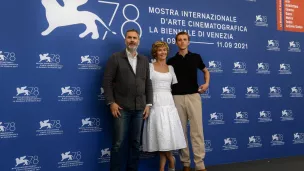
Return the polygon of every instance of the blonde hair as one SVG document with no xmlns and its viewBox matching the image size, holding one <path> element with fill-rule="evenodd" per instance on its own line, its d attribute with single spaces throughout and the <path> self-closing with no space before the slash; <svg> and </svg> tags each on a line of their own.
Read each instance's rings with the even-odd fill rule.
<svg viewBox="0 0 304 171">
<path fill-rule="evenodd" d="M 157 55 L 158 48 L 163 47 L 165 47 L 168 53 L 169 53 L 169 47 L 167 43 L 163 41 L 156 41 L 156 42 L 152 44 L 151 54 L 154 59 L 156 59 Z"/>
</svg>

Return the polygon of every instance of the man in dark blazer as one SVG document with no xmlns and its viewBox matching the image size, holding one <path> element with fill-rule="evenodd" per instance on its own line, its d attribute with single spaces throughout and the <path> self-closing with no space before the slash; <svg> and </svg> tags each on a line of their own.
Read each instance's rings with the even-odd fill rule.
<svg viewBox="0 0 304 171">
<path fill-rule="evenodd" d="M 153 100 L 152 84 L 150 78 L 149 63 L 148 59 L 144 56 L 137 53 L 137 50 L 140 40 L 138 31 L 133 29 L 127 31 L 125 38 L 126 49 L 122 51 L 113 54 L 108 61 L 105 69 L 103 85 L 106 102 L 110 107 L 113 118 L 113 128 L 112 143 L 110 165 L 110 171 L 120 171 L 122 167 L 122 159 L 125 155 L 124 152 L 123 145 L 127 140 L 129 144 L 127 163 L 127 167 L 126 170 L 131 171 L 137 171 L 140 151 L 140 138 L 143 119 L 147 119 Z"/>
</svg>

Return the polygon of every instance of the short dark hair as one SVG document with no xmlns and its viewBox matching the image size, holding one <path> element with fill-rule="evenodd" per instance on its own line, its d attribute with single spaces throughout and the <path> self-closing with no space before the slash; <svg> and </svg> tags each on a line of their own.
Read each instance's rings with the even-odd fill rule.
<svg viewBox="0 0 304 171">
<path fill-rule="evenodd" d="M 175 40 L 177 41 L 178 36 L 181 35 L 187 35 L 188 37 L 189 42 L 190 41 L 190 37 L 188 33 L 184 31 L 180 32 L 176 35 Z"/>
<path fill-rule="evenodd" d="M 139 32 L 135 29 L 131 29 L 127 30 L 125 35 L 127 35 L 128 32 L 136 32 L 138 36 L 139 39 L 140 37 L 140 36 Z"/>
</svg>

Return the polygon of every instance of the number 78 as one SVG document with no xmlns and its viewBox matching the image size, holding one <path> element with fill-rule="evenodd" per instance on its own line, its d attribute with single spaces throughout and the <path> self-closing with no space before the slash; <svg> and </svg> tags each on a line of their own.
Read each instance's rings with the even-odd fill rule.
<svg viewBox="0 0 304 171">
<path fill-rule="evenodd" d="M 125 24 L 130 22 L 134 23 L 139 27 L 140 33 L 140 38 L 142 35 L 142 29 L 138 22 L 137 23 L 137 19 L 138 19 L 140 14 L 138 9 L 135 5 L 131 4 L 126 4 L 123 9 L 123 11 L 122 9 L 123 15 L 126 20 L 121 26 L 121 34 L 124 39 L 125 37 L 123 31 L 124 26 Z M 125 11 L 125 9 L 129 6 L 133 7 L 135 8 L 137 12 L 137 17 L 136 15 L 135 19 L 130 19 L 126 16 Z M 110 23 L 109 21 L 109 26 L 111 26 L 113 20 L 116 15 L 119 5 L 119 3 L 107 1 L 99 0 L 100 3 L 112 4 L 116 5 L 116 7 L 111 18 Z M 106 31 L 103 37 L 103 41 L 105 39 L 108 32 L 109 31 Z"/>
</svg>

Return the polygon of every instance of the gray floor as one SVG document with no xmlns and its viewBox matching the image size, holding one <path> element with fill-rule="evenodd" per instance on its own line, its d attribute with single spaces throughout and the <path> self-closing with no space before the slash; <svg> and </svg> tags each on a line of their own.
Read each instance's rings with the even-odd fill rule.
<svg viewBox="0 0 304 171">
<path fill-rule="evenodd" d="M 302 157 L 293 157 L 277 159 L 265 160 L 248 162 L 244 163 L 239 163 L 223 165 L 213 166 L 209 166 L 206 171 L 304 171 L 304 156 L 300 156 Z"/>
</svg>

